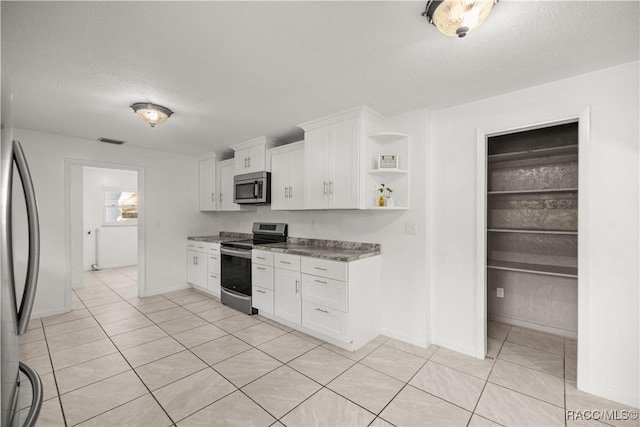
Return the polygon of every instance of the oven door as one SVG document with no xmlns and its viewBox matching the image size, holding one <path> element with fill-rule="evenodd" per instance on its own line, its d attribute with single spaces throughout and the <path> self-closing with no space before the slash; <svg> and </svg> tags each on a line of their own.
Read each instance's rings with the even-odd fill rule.
<svg viewBox="0 0 640 427">
<path fill-rule="evenodd" d="M 251 250 L 245 250 L 223 247 L 221 249 L 221 286 L 226 289 L 251 297 Z"/>
</svg>

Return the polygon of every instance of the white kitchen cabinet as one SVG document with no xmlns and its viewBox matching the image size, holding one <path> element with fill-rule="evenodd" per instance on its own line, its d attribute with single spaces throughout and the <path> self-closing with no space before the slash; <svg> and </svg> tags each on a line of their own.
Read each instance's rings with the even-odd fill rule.
<svg viewBox="0 0 640 427">
<path fill-rule="evenodd" d="M 271 193 L 271 210 L 295 210 L 304 209 L 305 205 L 305 195 L 304 150 L 304 141 L 298 142 L 274 148 L 268 151 L 271 157 L 272 178 L 271 183 L 272 190 Z"/>
<path fill-rule="evenodd" d="M 363 158 L 366 152 L 366 135 L 383 119 L 378 114 L 364 107 L 362 107 L 299 125 L 305 130 L 305 208 L 310 209 L 358 209 L 364 207 L 365 191 L 362 187 L 364 182 Z"/>
<path fill-rule="evenodd" d="M 219 161 L 217 165 L 218 166 L 219 188 L 218 192 L 219 208 L 220 211 L 239 211 L 244 209 L 241 206 L 235 203 L 233 194 L 234 186 L 234 159 L 228 159 L 223 161 Z"/>
<path fill-rule="evenodd" d="M 280 268 L 275 268 L 274 281 L 274 314 L 277 316 L 295 324 L 301 324 L 301 273 L 297 271 L 288 270 Z"/>
<path fill-rule="evenodd" d="M 206 252 L 201 252 L 189 249 L 187 252 L 187 281 L 192 285 L 204 288 L 207 288 L 207 257 Z"/>
<path fill-rule="evenodd" d="M 259 137 L 259 138 L 230 146 L 234 151 L 234 167 L 235 175 L 239 175 L 256 172 L 265 171 L 271 171 L 271 167 L 270 160 L 267 155 L 267 149 L 276 146 L 276 140 L 266 137 Z"/>
<path fill-rule="evenodd" d="M 218 297 L 220 296 L 221 272 L 221 264 L 220 243 L 209 243 L 208 245 L 207 258 L 207 290 Z"/>
<path fill-rule="evenodd" d="M 216 192 L 217 194 L 216 185 L 216 159 L 215 155 L 210 157 L 204 158 L 199 161 L 199 207 L 200 211 L 214 211 L 217 209 Z"/>
<path fill-rule="evenodd" d="M 252 251 L 252 306 L 258 309 L 261 314 L 274 314 L 274 278 L 273 253 L 256 249 Z"/>
</svg>

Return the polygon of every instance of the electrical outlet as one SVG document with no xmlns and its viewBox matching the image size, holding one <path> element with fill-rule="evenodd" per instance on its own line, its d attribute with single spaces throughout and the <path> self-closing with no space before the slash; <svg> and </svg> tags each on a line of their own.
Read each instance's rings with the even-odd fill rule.
<svg viewBox="0 0 640 427">
<path fill-rule="evenodd" d="M 500 298 L 504 298 L 504 288 L 497 288 L 497 297 Z"/>
<path fill-rule="evenodd" d="M 417 233 L 417 224 L 415 223 L 406 223 L 404 224 L 405 234 L 410 235 L 416 235 Z"/>
</svg>

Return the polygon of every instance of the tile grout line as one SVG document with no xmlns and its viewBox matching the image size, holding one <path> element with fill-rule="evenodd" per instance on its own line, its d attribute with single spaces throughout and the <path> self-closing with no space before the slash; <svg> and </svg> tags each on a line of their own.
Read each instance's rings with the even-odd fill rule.
<svg viewBox="0 0 640 427">
<path fill-rule="evenodd" d="M 61 413 L 63 420 L 65 426 L 68 426 L 60 392 L 58 384 L 57 377 L 50 350 L 49 345 L 47 339 L 46 330 L 44 326 L 44 322 L 41 322 L 42 324 L 45 343 L 47 347 L 47 354 L 49 358 L 49 362 L 51 363 L 52 373 L 56 390 L 58 401 L 60 407 Z M 43 392 L 44 394 L 44 389 Z"/>
</svg>

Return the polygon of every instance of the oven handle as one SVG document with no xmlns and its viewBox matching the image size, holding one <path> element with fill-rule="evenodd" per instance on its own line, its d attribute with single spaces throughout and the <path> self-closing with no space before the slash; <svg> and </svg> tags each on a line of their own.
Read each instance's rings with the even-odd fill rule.
<svg viewBox="0 0 640 427">
<path fill-rule="evenodd" d="M 249 259 L 252 259 L 251 250 L 238 250 L 232 249 L 225 247 L 221 247 L 220 252 L 221 250 L 221 254 L 226 255 L 234 256 Z"/>
<path fill-rule="evenodd" d="M 232 290 L 227 288 L 222 287 L 220 292 L 222 292 L 237 298 L 250 301 L 252 296 L 248 296 Z"/>
</svg>

